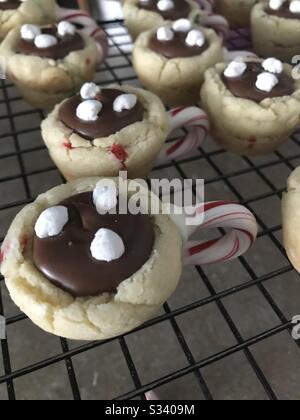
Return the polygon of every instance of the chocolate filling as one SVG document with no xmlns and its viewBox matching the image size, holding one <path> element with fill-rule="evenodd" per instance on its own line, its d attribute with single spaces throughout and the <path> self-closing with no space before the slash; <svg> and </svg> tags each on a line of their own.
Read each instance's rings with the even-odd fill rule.
<svg viewBox="0 0 300 420">
<path fill-rule="evenodd" d="M 74 35 L 66 35 L 63 37 L 59 37 L 57 33 L 57 29 L 54 25 L 53 27 L 47 27 L 42 29 L 42 34 L 47 34 L 55 36 L 59 43 L 55 45 L 48 48 L 40 48 L 36 47 L 34 41 L 29 41 L 21 39 L 18 46 L 18 52 L 25 55 L 29 55 L 38 56 L 43 58 L 47 58 L 56 60 L 65 58 L 71 52 L 80 50 L 84 49 L 85 45 L 83 39 L 79 33 L 75 33 Z"/>
<path fill-rule="evenodd" d="M 292 13 L 289 9 L 290 5 L 290 1 L 288 0 L 286 0 L 283 4 L 278 10 L 274 10 L 269 7 L 267 7 L 267 13 L 270 15 L 276 16 L 281 18 L 292 19 L 300 19 L 300 13 Z"/>
<path fill-rule="evenodd" d="M 183 0 L 173 0 L 174 2 L 175 7 L 169 10 L 165 11 L 160 11 L 157 6 L 158 0 L 148 0 L 148 2 L 144 3 L 140 3 L 139 6 L 142 10 L 143 9 L 155 12 L 159 14 L 166 20 L 173 20 L 171 21 L 177 20 L 181 18 L 186 18 L 190 15 L 191 9 L 190 5 L 187 1 Z"/>
<path fill-rule="evenodd" d="M 134 108 L 130 110 L 125 110 L 121 112 L 115 112 L 113 109 L 113 103 L 116 98 L 125 93 L 116 89 L 103 89 L 101 93 L 95 98 L 102 102 L 103 107 L 99 115 L 97 121 L 86 122 L 78 118 L 76 114 L 77 107 L 83 100 L 79 95 L 72 97 L 63 103 L 59 110 L 59 118 L 65 125 L 84 138 L 88 140 L 92 140 L 109 136 L 132 124 L 143 120 L 144 116 L 144 106 L 138 101 Z"/>
<path fill-rule="evenodd" d="M 19 8 L 22 3 L 20 2 L 22 1 L 14 0 L 8 0 L 4 2 L 0 2 L 0 10 L 14 10 Z"/>
<path fill-rule="evenodd" d="M 202 54 L 206 50 L 208 49 L 209 45 L 207 41 L 205 43 L 202 47 L 196 46 L 190 47 L 192 46 L 187 45 L 185 41 L 188 33 L 178 32 L 174 32 L 175 36 L 173 40 L 169 41 L 162 41 L 158 40 L 155 34 L 151 39 L 149 45 L 150 49 L 170 59 L 175 58 L 184 58 L 197 56 Z"/>
<path fill-rule="evenodd" d="M 68 208 L 69 216 L 69 221 L 59 236 L 40 240 L 35 234 L 33 244 L 33 261 L 36 266 L 54 285 L 76 297 L 98 296 L 103 293 L 115 293 L 120 283 L 134 275 L 150 258 L 154 246 L 155 232 L 153 223 L 149 215 L 99 215 L 93 203 L 93 194 L 89 192 L 76 195 L 67 199 L 60 204 Z M 91 254 L 90 247 L 97 231 L 102 228 L 109 229 L 117 233 L 123 240 L 125 247 L 125 254 L 119 259 L 109 263 L 95 260 Z"/>
<path fill-rule="evenodd" d="M 269 92 L 265 92 L 258 89 L 256 87 L 257 76 L 265 71 L 260 63 L 253 63 L 247 63 L 247 69 L 245 73 L 241 76 L 236 78 L 227 78 L 223 72 L 222 80 L 226 86 L 231 92 L 234 96 L 254 101 L 258 103 L 267 98 L 271 98 L 278 97 L 288 96 L 294 93 L 295 89 L 293 81 L 285 72 L 275 75 L 279 79 L 279 83 Z"/>
</svg>

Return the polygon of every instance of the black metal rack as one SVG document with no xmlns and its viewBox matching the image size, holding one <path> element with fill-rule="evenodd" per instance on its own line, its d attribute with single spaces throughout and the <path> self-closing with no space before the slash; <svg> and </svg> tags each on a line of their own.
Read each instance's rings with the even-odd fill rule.
<svg viewBox="0 0 300 420">
<path fill-rule="evenodd" d="M 273 400 L 298 396 L 298 391 L 287 396 L 281 389 L 273 369 L 267 369 L 255 347 L 284 333 L 284 340 L 295 349 L 292 353 L 296 360 L 290 360 L 290 365 L 300 360 L 299 343 L 291 338 L 291 316 L 299 301 L 295 292 L 294 302 L 290 302 L 290 310 L 282 299 L 281 287 L 273 289 L 272 285 L 281 281 L 286 276 L 295 276 L 293 269 L 287 259 L 281 238 L 281 223 L 278 216 L 281 195 L 285 188 L 282 180 L 298 165 L 300 158 L 300 134 L 295 133 L 289 144 L 266 158 L 243 158 L 230 156 L 212 143 L 205 144 L 196 154 L 188 158 L 161 166 L 156 171 L 174 171 L 183 178 L 191 178 L 185 168 L 190 165 L 206 179 L 206 188 L 209 194 L 219 194 L 219 198 L 231 197 L 247 206 L 256 214 L 260 229 L 257 247 L 233 265 L 229 264 L 224 275 L 220 268 L 196 268 L 192 275 L 200 285 L 206 288 L 207 293 L 199 298 L 179 305 L 165 304 L 163 313 L 135 331 L 118 338 L 104 342 L 70 344 L 66 339 L 60 339 L 60 351 L 42 360 L 17 369 L 12 366 L 10 339 L 1 341 L 3 364 L 3 375 L 0 368 L 0 385 L 6 384 L 8 399 L 13 400 L 17 398 L 14 385 L 16 380 L 50 366 L 65 363 L 72 396 L 76 401 L 82 398 L 76 370 L 73 363 L 74 357 L 113 342 L 119 345 L 131 378 L 133 386 L 121 395 L 114 395 L 114 399 L 125 399 L 144 398 L 147 391 L 158 389 L 192 373 L 199 389 L 199 399 L 227 398 L 225 394 L 214 395 L 206 369 L 222 362 L 230 365 L 232 356 L 241 355 L 262 391 L 264 398 Z M 40 177 L 44 179 L 55 171 L 54 165 L 37 166 L 28 164 L 28 157 L 45 149 L 39 134 L 39 122 L 43 117 L 43 113 L 25 105 L 10 83 L 1 82 L 0 95 L 0 144 L 7 145 L 0 149 L 0 199 L 0 222 L 6 227 L 20 208 L 33 200 L 38 192 L 31 180 Z M 154 326 L 158 326 L 169 322 L 185 360 L 184 365 L 147 382 L 142 379 L 131 347 L 127 343 L 131 337 Z M 132 43 L 122 22 L 101 22 L 110 40 L 110 48 L 108 57 L 98 70 L 97 79 L 102 85 L 113 82 L 124 83 L 138 83 L 131 66 Z M 233 343 L 199 358 L 190 344 L 190 338 L 186 335 L 179 317 L 189 315 L 195 323 L 200 322 L 197 317 L 198 311 L 213 304 L 224 325 L 233 338 Z M 239 319 L 244 314 L 233 314 L 229 303 L 235 296 L 254 290 L 262 301 L 263 310 L 270 311 L 275 322 L 259 325 L 255 333 L 247 334 L 241 331 Z M 7 316 L 3 297 L 4 283 L 1 277 L 0 288 L 0 314 L 5 316 L 10 335 L 14 334 L 17 324 L 27 318 L 22 314 Z M 232 49 L 250 48 L 248 31 L 232 31 L 229 43 Z M 2 175 L 1 166 L 8 165 L 12 158 L 19 166 L 19 172 Z M 16 199 L 9 194 L 11 182 L 15 182 L 25 191 L 21 198 Z M 275 264 L 257 269 L 263 261 L 262 251 L 266 251 Z M 25 136 L 38 138 L 37 142 L 24 146 L 21 139 Z M 238 263 L 242 278 L 230 278 Z M 282 367 L 280 374 L 283 382 L 287 380 L 290 373 Z M 215 280 L 216 275 L 225 276 L 222 287 Z M 248 318 L 258 320 L 254 309 L 247 314 Z M 20 118 L 26 118 L 26 127 L 17 123 Z M 276 173 L 284 174 L 280 181 L 272 176 Z M 299 387 L 300 375 L 299 370 L 294 383 Z M 270 363 L 276 363 L 277 358 L 272 359 L 272 350 L 270 354 Z M 43 188 L 49 189 L 47 180 Z M 220 188 L 227 197 L 221 196 Z M 260 212 L 263 207 L 267 212 Z M 262 204 L 258 210 L 257 203 Z M 274 212 L 276 221 L 272 220 Z"/>
</svg>

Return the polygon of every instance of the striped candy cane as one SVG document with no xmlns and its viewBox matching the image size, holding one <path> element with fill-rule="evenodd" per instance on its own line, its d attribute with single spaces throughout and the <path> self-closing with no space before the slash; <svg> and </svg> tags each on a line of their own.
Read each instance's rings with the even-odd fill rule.
<svg viewBox="0 0 300 420">
<path fill-rule="evenodd" d="M 61 8 L 62 7 L 57 6 L 56 13 L 58 22 L 59 21 L 65 20 L 75 24 L 79 25 L 80 30 L 93 38 L 97 43 L 100 53 L 99 62 L 102 62 L 106 57 L 108 50 L 108 41 L 106 36 L 104 32 L 97 24 L 94 19 L 92 19 L 88 13 L 82 10 Z"/>
<path fill-rule="evenodd" d="M 197 2 L 200 6 L 201 9 L 208 12 L 212 12 L 213 10 L 214 4 L 214 0 L 197 0 Z"/>
<path fill-rule="evenodd" d="M 191 241 L 186 244 L 184 248 L 183 260 L 185 265 L 198 265 L 222 263 L 235 259 L 244 254 L 254 243 L 256 239 L 258 231 L 256 220 L 252 213 L 243 206 L 229 202 L 215 201 L 217 202 L 206 203 L 198 207 L 196 211 L 198 218 L 201 214 L 204 222 L 198 226 L 193 227 L 189 232 L 190 235 L 198 231 L 208 229 L 223 228 L 231 230 L 225 236 L 209 241 Z"/>
<path fill-rule="evenodd" d="M 195 106 L 193 107 L 179 107 L 169 111 L 170 123 L 170 133 L 179 128 L 184 128 L 188 130 L 188 132 L 185 136 L 165 145 L 160 154 L 158 160 L 158 164 L 161 164 L 167 161 L 185 157 L 195 151 L 207 137 L 209 130 L 209 118 L 205 111 Z"/>
<path fill-rule="evenodd" d="M 209 27 L 213 29 L 220 34 L 224 38 L 226 38 L 229 32 L 229 24 L 228 22 L 223 16 L 209 12 L 207 13 L 202 13 L 198 15 L 197 19 L 198 23 L 202 25 L 203 26 Z"/>
</svg>

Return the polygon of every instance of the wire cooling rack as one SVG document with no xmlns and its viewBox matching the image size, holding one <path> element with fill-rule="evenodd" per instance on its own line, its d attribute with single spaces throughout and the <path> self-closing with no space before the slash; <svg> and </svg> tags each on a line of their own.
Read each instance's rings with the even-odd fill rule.
<svg viewBox="0 0 300 420">
<path fill-rule="evenodd" d="M 141 399 L 147 391 L 155 390 L 162 399 L 300 399 L 300 343 L 291 339 L 292 317 L 300 313 L 300 280 L 287 259 L 281 236 L 280 202 L 288 174 L 300 163 L 300 134 L 295 134 L 285 146 L 267 157 L 243 158 L 228 154 L 210 140 L 191 157 L 155 168 L 153 176 L 193 178 L 206 178 L 206 199 L 230 199 L 238 201 L 247 206 L 256 214 L 260 230 L 256 246 L 245 256 L 234 262 L 221 266 L 188 268 L 177 291 L 157 317 L 135 331 L 118 338 L 104 342 L 78 343 L 50 336 L 34 326 L 10 301 L 2 277 L 0 284 L 0 313 L 6 318 L 7 340 L 1 341 L 2 359 L 0 355 L 0 399 Z M 1 81 L 0 98 L 0 225 L 2 240 L 14 215 L 40 193 L 59 183 L 63 180 L 49 158 L 40 136 L 40 122 L 44 115 L 24 103 L 12 84 Z M 97 71 L 97 81 L 103 85 L 113 82 L 138 84 L 131 63 L 132 43 L 122 22 L 101 22 L 110 40 L 109 56 Z M 229 44 L 232 49 L 250 48 L 248 31 L 232 31 Z"/>
</svg>

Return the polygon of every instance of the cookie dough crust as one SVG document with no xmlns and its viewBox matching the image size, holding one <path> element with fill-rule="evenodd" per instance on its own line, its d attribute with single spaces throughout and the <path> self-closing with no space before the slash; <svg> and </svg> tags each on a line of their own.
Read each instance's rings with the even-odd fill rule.
<svg viewBox="0 0 300 420">
<path fill-rule="evenodd" d="M 253 8 L 251 20 L 253 43 L 255 52 L 262 57 L 268 57 L 273 56 L 282 60 L 282 61 L 290 63 L 290 60 L 295 56 L 300 54 L 300 21 L 296 19 L 287 19 L 269 15 L 265 12 L 268 2 L 264 1 L 263 3 L 258 4 Z"/>
<path fill-rule="evenodd" d="M 283 196 L 282 208 L 283 224 L 283 232 L 284 244 L 289 258 L 296 270 L 300 273 L 300 167 L 298 167 L 291 175 L 288 180 L 288 187 L 287 192 Z"/>
<path fill-rule="evenodd" d="M 297 126 L 299 125 L 300 119 L 299 109 L 300 105 L 300 81 L 295 81 L 296 91 L 290 96 L 278 98 L 270 98 L 266 99 L 259 104 L 249 100 L 235 97 L 226 87 L 220 77 L 227 64 L 219 63 L 215 67 L 210 69 L 206 72 L 204 84 L 201 93 L 202 105 L 210 117 L 212 132 L 213 137 L 227 150 L 244 155 L 253 155 L 270 153 L 287 140 Z M 285 71 L 291 73 L 292 69 L 289 65 L 285 65 Z M 247 61 L 261 61 L 263 60 L 252 58 Z"/>
<path fill-rule="evenodd" d="M 116 295 L 106 294 L 91 298 L 75 298 L 51 284 L 35 266 L 32 261 L 32 244 L 35 224 L 38 217 L 44 209 L 56 205 L 67 197 L 83 192 L 92 191 L 99 178 L 88 178 L 57 187 L 38 197 L 36 201 L 23 209 L 14 220 L 3 244 L 4 261 L 1 266 L 1 270 L 12 298 L 19 307 L 31 320 L 45 331 L 71 339 L 86 340 L 104 340 L 125 333 L 139 326 L 154 315 L 175 290 L 181 275 L 182 265 L 181 261 L 182 241 L 177 228 L 168 216 L 162 215 L 153 216 L 156 233 L 156 239 L 154 249 L 148 262 L 133 276 L 119 285 Z M 145 188 L 140 194 L 151 194 Z"/>
<path fill-rule="evenodd" d="M 232 26 L 242 27 L 246 27 L 250 26 L 250 21 L 251 11 L 253 7 L 259 0 L 216 0 L 216 11 L 220 14 L 224 16 Z"/>
<path fill-rule="evenodd" d="M 158 154 L 170 131 L 169 117 L 161 101 L 154 95 L 149 92 L 129 86 L 122 85 L 121 90 L 125 92 L 135 94 L 143 105 L 145 109 L 144 120 L 130 125 L 118 132 L 108 137 L 88 141 L 72 131 L 59 120 L 58 116 L 60 105 L 58 105 L 42 124 L 42 136 L 53 160 L 67 180 L 71 180 L 86 176 L 118 176 L 120 170 L 124 169 L 124 163 L 117 159 L 115 155 L 110 150 L 115 144 L 122 146 L 128 156 L 125 163 L 129 178 L 133 179 L 146 177 L 152 169 Z M 108 87 L 119 89 L 120 85 L 112 85 Z M 71 145 L 66 148 L 66 144 Z"/>
<path fill-rule="evenodd" d="M 55 22 L 55 15 L 56 5 L 55 0 L 28 0 L 23 2 L 19 8 L 15 10 L 6 10 L 4 11 L 0 10 L 0 40 L 4 38 L 9 31 L 14 28 L 25 23 L 30 23 L 40 25 L 49 24 Z"/>
<path fill-rule="evenodd" d="M 223 59 L 223 51 L 222 40 L 213 30 L 205 28 L 201 28 L 209 43 L 209 48 L 199 56 L 187 58 L 179 58 L 169 59 L 153 51 L 149 47 L 149 41 L 154 34 L 155 30 L 148 31 L 140 35 L 135 44 L 133 55 L 133 65 L 142 84 L 161 98 L 165 104 L 172 106 L 196 104 L 199 100 L 199 90 L 204 80 L 204 74 L 207 69 Z"/>
<path fill-rule="evenodd" d="M 10 32 L 0 46 L 0 54 L 4 61 L 8 78 L 10 78 L 18 87 L 27 101 L 36 107 L 51 108 L 57 103 L 76 92 L 80 88 L 84 82 L 92 80 L 94 75 L 97 62 L 98 52 L 95 41 L 89 36 L 82 34 L 85 46 L 82 50 L 72 52 L 61 60 L 53 60 L 36 56 L 17 54 L 17 46 L 20 40 L 20 28 L 18 27 Z"/>
<path fill-rule="evenodd" d="M 163 17 L 159 14 L 155 12 L 142 9 L 138 7 L 139 0 L 126 0 L 124 3 L 123 8 L 125 23 L 131 36 L 135 39 L 143 32 L 144 32 L 162 25 L 166 22 Z M 189 19 L 193 21 L 198 15 L 201 11 L 197 3 L 193 0 L 187 0 L 191 7 L 191 11 L 189 17 Z"/>
</svg>

